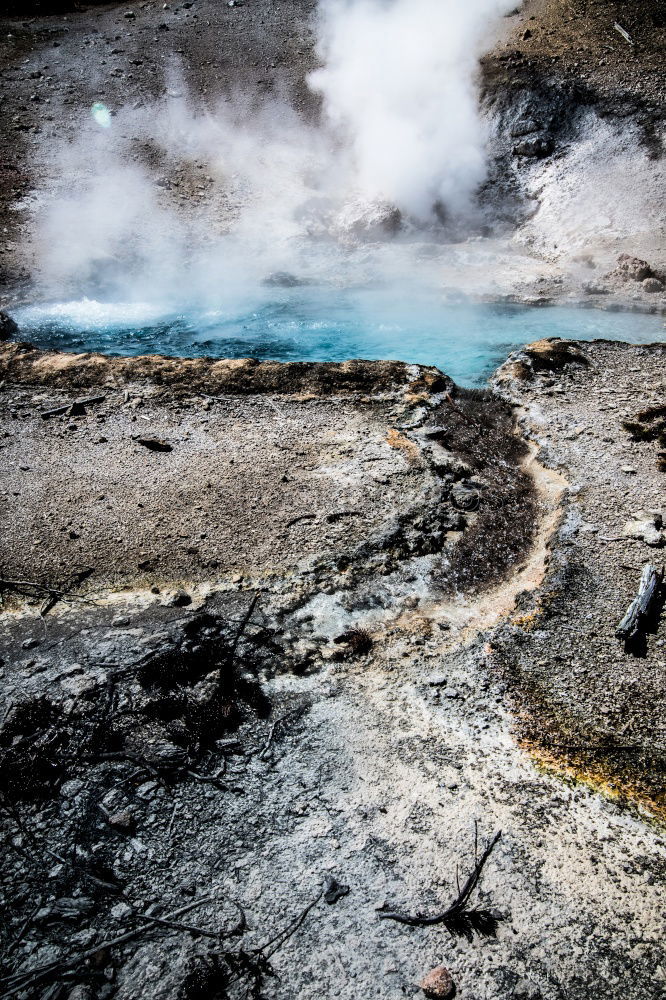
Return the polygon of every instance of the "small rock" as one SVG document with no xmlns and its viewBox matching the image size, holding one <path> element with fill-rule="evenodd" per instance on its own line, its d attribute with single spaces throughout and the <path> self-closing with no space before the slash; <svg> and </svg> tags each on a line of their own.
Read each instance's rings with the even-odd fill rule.
<svg viewBox="0 0 666 1000">
<path fill-rule="evenodd" d="M 159 785 L 154 781 L 148 781 L 137 787 L 137 794 L 140 798 L 149 799 L 154 793 Z"/>
<path fill-rule="evenodd" d="M 67 995 L 67 1000 L 92 1000 L 93 995 L 91 989 L 87 986 L 83 984 L 77 984 Z"/>
<path fill-rule="evenodd" d="M 545 137 L 539 136 L 538 137 L 526 139 L 514 146 L 513 151 L 514 155 L 524 156 L 538 158 L 543 158 L 551 154 L 554 149 L 553 139 L 548 136 Z"/>
<path fill-rule="evenodd" d="M 656 277 L 647 277 L 641 283 L 644 290 L 649 293 L 658 293 L 664 291 L 664 283 Z"/>
<path fill-rule="evenodd" d="M 603 295 L 608 294 L 608 288 L 598 283 L 589 281 L 582 284 L 582 289 L 586 294 L 595 295 Z"/>
<path fill-rule="evenodd" d="M 132 915 L 132 909 L 126 902 L 120 902 L 112 907 L 110 910 L 110 915 L 114 920 L 122 922 Z"/>
<path fill-rule="evenodd" d="M 427 679 L 427 684 L 431 686 L 443 686 L 447 684 L 447 678 L 445 674 L 439 673 L 432 673 Z"/>
<path fill-rule="evenodd" d="M 647 514 L 643 512 L 639 512 L 634 519 L 626 522 L 622 529 L 622 533 L 625 537 L 644 541 L 648 545 L 652 547 L 660 547 L 664 544 L 665 538 L 664 534 L 660 529 L 662 525 L 662 519 L 660 514 Z"/>
<path fill-rule="evenodd" d="M 511 131 L 511 136 L 517 138 L 537 132 L 541 131 L 543 127 L 541 122 L 533 118 L 529 117 L 520 120 L 515 124 Z"/>
<path fill-rule="evenodd" d="M 136 438 L 137 443 L 145 447 L 149 450 L 156 452 L 171 452 L 173 449 L 172 445 L 160 438 L 149 437 L 145 438 Z"/>
<path fill-rule="evenodd" d="M 18 334 L 19 328 L 17 324 L 8 314 L 3 311 L 0 311 L 0 341 L 5 341 Z"/>
<path fill-rule="evenodd" d="M 621 466 L 621 470 L 624 474 L 631 475 L 635 475 L 637 470 L 633 467 L 629 466 L 623 466 L 622 468 Z"/>
<path fill-rule="evenodd" d="M 84 788 L 84 782 L 79 779 L 71 779 L 70 781 L 64 782 L 60 789 L 60 793 L 64 798 L 69 799 L 75 798 Z"/>
<path fill-rule="evenodd" d="M 40 645 L 40 640 L 35 638 L 27 638 L 22 643 L 22 647 L 25 651 L 36 647 Z"/>
<path fill-rule="evenodd" d="M 426 975 L 419 984 L 425 996 L 432 1000 L 446 1000 L 454 996 L 455 990 L 453 980 L 447 969 L 443 966 L 438 966 Z"/>
<path fill-rule="evenodd" d="M 146 747 L 145 752 L 146 759 L 155 766 L 172 770 L 185 767 L 188 761 L 188 755 L 183 749 L 171 743 L 163 742 L 150 744 Z"/>
<path fill-rule="evenodd" d="M 182 607 L 189 606 L 192 602 L 192 598 L 184 589 L 180 588 L 170 594 L 166 601 L 166 606 L 173 607 Z"/>
<path fill-rule="evenodd" d="M 623 280 L 631 280 L 641 282 L 653 276 L 651 267 L 646 261 L 632 256 L 628 254 L 621 254 L 618 258 L 618 266 L 613 274 Z"/>
<path fill-rule="evenodd" d="M 334 877 L 328 877 L 326 889 L 324 893 L 324 899 L 327 904 L 331 905 L 335 903 L 341 898 L 347 895 L 351 888 L 347 885 L 339 883 Z"/>
<path fill-rule="evenodd" d="M 122 832 L 131 832 L 135 824 L 134 818 L 130 812 L 125 810 L 114 813 L 108 817 L 107 822 L 109 826 Z"/>
<path fill-rule="evenodd" d="M 456 689 L 452 687 L 446 687 L 443 693 L 446 698 L 456 699 L 460 696 L 460 692 Z"/>
</svg>

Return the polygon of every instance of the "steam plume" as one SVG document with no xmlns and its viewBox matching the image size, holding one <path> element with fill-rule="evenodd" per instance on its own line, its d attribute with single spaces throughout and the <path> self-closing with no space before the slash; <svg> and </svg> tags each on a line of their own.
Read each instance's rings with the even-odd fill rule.
<svg viewBox="0 0 666 1000">
<path fill-rule="evenodd" d="M 393 207 L 412 222 L 430 223 L 436 215 L 463 216 L 484 173 L 484 134 L 474 85 L 478 57 L 501 15 L 514 0 L 320 0 L 318 26 L 320 69 L 310 76 L 310 86 L 322 96 L 323 116 L 319 127 L 304 124 L 284 100 L 275 99 L 258 109 L 237 101 L 221 102 L 216 111 L 204 111 L 190 99 L 176 73 L 166 83 L 166 97 L 147 108 L 120 108 L 110 115 L 103 104 L 95 104 L 75 141 L 49 153 L 56 177 L 42 199 L 35 240 L 39 259 L 38 271 L 47 294 L 82 293 L 109 298 L 139 299 L 146 295 L 223 306 L 226 300 L 256 294 L 262 278 L 272 271 L 293 269 L 315 279 L 323 241 L 345 245 L 384 238 Z M 322 265 L 327 274 L 344 265 L 343 255 Z"/>
<path fill-rule="evenodd" d="M 475 79 L 479 57 L 499 16 L 513 7 L 513 0 L 321 0 L 318 54 L 324 66 L 310 76 L 310 85 L 322 95 L 328 120 L 350 144 L 359 187 L 366 198 L 386 201 L 423 222 L 431 217 L 434 205 L 442 205 L 454 212 L 465 209 L 485 173 L 484 130 L 479 113 Z"/>
</svg>

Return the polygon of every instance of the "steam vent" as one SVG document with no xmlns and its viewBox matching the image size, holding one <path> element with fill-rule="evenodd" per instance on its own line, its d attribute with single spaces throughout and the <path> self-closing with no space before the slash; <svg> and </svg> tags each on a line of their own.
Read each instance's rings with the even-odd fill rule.
<svg viewBox="0 0 666 1000">
<path fill-rule="evenodd" d="M 18 1000 L 438 1000 L 658 1000 L 666 988 L 666 683 L 665 585 L 666 299 L 663 57 L 666 21 L 658 3 L 579 0 L 448 0 L 198 0 L 137 3 L 11 0 L 0 15 L 0 503 L 0 811 L 3 837 L 0 995 Z"/>
</svg>

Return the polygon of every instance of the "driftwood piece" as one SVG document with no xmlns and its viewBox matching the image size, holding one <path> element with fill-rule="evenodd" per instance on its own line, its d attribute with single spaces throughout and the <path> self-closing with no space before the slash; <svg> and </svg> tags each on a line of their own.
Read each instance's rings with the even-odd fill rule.
<svg viewBox="0 0 666 1000">
<path fill-rule="evenodd" d="M 640 631 L 645 619 L 648 618 L 658 597 L 663 579 L 663 569 L 659 570 L 653 565 L 649 563 L 643 567 L 637 595 L 631 603 L 616 630 L 616 637 L 622 639 L 629 639 Z"/>
</svg>

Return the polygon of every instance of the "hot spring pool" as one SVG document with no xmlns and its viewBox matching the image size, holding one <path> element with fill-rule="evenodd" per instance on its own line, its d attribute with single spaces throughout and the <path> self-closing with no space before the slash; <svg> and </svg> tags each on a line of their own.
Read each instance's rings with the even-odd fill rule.
<svg viewBox="0 0 666 1000">
<path fill-rule="evenodd" d="M 664 318 L 652 315 L 557 307 L 530 307 L 501 304 L 453 304 L 442 301 L 441 294 L 393 297 L 384 289 L 343 290 L 306 286 L 267 289 L 254 308 L 170 310 L 144 303 L 110 304 L 88 299 L 55 304 L 28 306 L 13 310 L 23 338 L 39 347 L 69 351 L 98 351 L 114 355 L 157 353 L 175 356 L 248 357 L 286 361 L 339 361 L 353 358 L 392 359 L 435 365 L 465 386 L 480 385 L 512 350 L 537 339 L 554 336 L 572 339 L 603 338 L 641 344 L 664 340 Z"/>
</svg>

